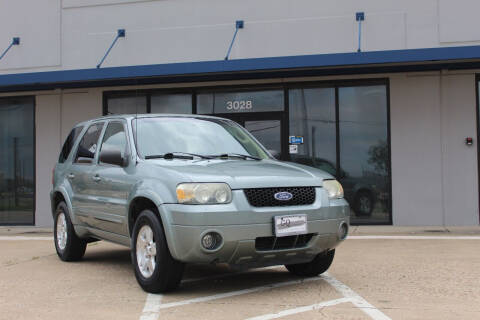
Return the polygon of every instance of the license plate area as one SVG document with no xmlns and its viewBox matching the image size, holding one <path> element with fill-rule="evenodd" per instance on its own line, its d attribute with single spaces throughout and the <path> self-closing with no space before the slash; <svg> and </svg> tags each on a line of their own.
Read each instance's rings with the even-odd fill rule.
<svg viewBox="0 0 480 320">
<path fill-rule="evenodd" d="M 297 215 L 292 215 L 274 216 L 274 232 L 276 237 L 280 237 L 305 234 L 307 233 L 307 214 L 295 214 Z"/>
</svg>

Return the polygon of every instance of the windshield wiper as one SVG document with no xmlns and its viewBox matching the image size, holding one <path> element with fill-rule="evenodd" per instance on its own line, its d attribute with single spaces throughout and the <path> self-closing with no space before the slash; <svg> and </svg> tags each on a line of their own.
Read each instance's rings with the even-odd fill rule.
<svg viewBox="0 0 480 320">
<path fill-rule="evenodd" d="M 212 155 L 209 157 L 216 158 L 223 158 L 227 159 L 233 157 L 235 157 L 245 159 L 261 160 L 263 159 L 253 156 L 244 154 L 232 153 L 226 153 L 224 154 L 216 155 Z"/>
<path fill-rule="evenodd" d="M 170 152 L 160 155 L 149 155 L 145 156 L 145 159 L 157 159 L 161 158 L 166 159 L 175 159 L 173 158 L 182 159 L 189 159 L 193 160 L 194 157 L 198 157 L 202 159 L 211 159 L 211 157 L 209 156 L 202 155 L 198 154 L 183 152 Z"/>
</svg>

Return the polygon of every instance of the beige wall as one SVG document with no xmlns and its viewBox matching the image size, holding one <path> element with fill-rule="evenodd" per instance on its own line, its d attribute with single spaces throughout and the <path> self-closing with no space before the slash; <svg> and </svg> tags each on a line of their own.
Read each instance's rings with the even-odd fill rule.
<svg viewBox="0 0 480 320">
<path fill-rule="evenodd" d="M 430 73 L 404 74 L 392 76 L 390 80 L 391 100 L 391 128 L 393 219 L 394 225 L 479 225 L 478 204 L 478 180 L 476 126 L 475 76 L 474 72 L 453 73 L 441 72 Z M 464 142 L 466 137 L 474 137 L 475 141 L 473 146 L 466 146 Z"/>
<path fill-rule="evenodd" d="M 37 226 L 51 226 L 53 222 L 50 209 L 50 198 L 52 170 L 58 158 L 59 152 L 64 140 L 74 125 L 81 121 L 101 116 L 102 112 L 101 103 L 101 91 L 93 89 L 91 90 L 55 92 L 46 94 L 42 93 L 36 95 L 36 117 L 35 121 L 36 129 L 36 206 L 35 218 Z"/>
</svg>

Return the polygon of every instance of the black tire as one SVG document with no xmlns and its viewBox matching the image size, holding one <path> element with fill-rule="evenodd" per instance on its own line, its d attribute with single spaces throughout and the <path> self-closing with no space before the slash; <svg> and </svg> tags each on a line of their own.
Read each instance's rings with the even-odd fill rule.
<svg viewBox="0 0 480 320">
<path fill-rule="evenodd" d="M 353 208 L 356 215 L 359 216 L 371 216 L 375 204 L 374 202 L 374 198 L 371 193 L 371 192 L 363 190 L 364 191 L 361 190 L 355 195 Z"/>
<path fill-rule="evenodd" d="M 295 275 L 305 277 L 312 277 L 317 276 L 327 271 L 332 263 L 335 254 L 335 250 L 330 250 L 323 253 L 318 254 L 312 261 L 307 263 L 286 265 L 285 266 L 289 272 Z"/>
<path fill-rule="evenodd" d="M 178 287 L 182 278 L 184 269 L 184 263 L 177 261 L 171 256 L 160 220 L 156 213 L 148 209 L 141 212 L 135 223 L 132 235 L 131 244 L 131 257 L 135 272 L 136 278 L 139 284 L 146 292 L 153 293 L 158 293 L 172 291 Z M 137 238 L 143 226 L 149 226 L 153 233 L 153 239 L 156 247 L 155 264 L 152 274 L 147 277 L 141 272 L 137 258 Z"/>
<path fill-rule="evenodd" d="M 57 254 L 61 260 L 66 261 L 77 261 L 82 259 L 86 251 L 87 241 L 78 237 L 75 232 L 73 225 L 71 221 L 69 211 L 67 206 L 65 202 L 60 202 L 57 207 L 55 215 L 54 224 L 54 241 Z M 59 243 L 57 233 L 58 223 L 59 217 L 61 220 L 63 216 L 65 221 L 66 241 Z"/>
</svg>

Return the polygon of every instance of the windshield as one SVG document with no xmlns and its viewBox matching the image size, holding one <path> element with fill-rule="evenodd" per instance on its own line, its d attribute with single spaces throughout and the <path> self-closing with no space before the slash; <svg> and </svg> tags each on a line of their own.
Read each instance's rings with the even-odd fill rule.
<svg viewBox="0 0 480 320">
<path fill-rule="evenodd" d="M 183 118 L 179 117 L 158 117 L 156 118 L 140 118 L 132 120 L 133 131 L 136 139 L 136 143 L 139 156 L 146 157 L 164 155 L 168 153 L 186 153 L 210 156 L 229 154 L 236 154 L 247 155 L 263 159 L 270 158 L 261 145 L 260 145 L 251 137 L 247 131 L 232 121 L 217 119 Z"/>
</svg>

